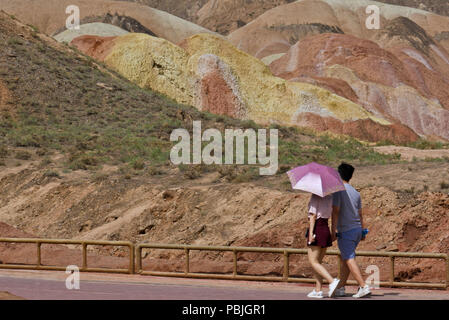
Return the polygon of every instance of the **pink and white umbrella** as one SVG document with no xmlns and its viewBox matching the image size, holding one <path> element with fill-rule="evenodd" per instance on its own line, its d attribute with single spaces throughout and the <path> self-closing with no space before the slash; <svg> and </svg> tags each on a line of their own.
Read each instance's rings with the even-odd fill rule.
<svg viewBox="0 0 449 320">
<path fill-rule="evenodd" d="M 293 189 L 301 190 L 312 193 L 321 197 L 323 197 L 336 192 L 345 190 L 344 184 L 340 177 L 339 173 L 333 168 L 315 163 L 309 163 L 309 164 L 295 168 L 287 172 L 292 185 Z"/>
</svg>

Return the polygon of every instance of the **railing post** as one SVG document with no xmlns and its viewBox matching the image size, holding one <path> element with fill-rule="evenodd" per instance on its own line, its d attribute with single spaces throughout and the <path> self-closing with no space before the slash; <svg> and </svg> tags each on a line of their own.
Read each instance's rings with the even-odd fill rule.
<svg viewBox="0 0 449 320">
<path fill-rule="evenodd" d="M 185 250 L 186 259 L 185 272 L 186 275 L 189 274 L 190 270 L 189 271 L 189 266 L 190 262 L 189 255 L 190 250 L 186 247 Z"/>
<path fill-rule="evenodd" d="M 137 245 L 136 250 L 137 269 L 137 273 L 140 273 L 142 270 L 142 247 L 139 245 Z"/>
<path fill-rule="evenodd" d="M 447 253 L 446 256 L 446 289 L 449 288 L 449 256 Z"/>
<path fill-rule="evenodd" d="M 37 247 L 37 266 L 41 266 L 41 242 L 37 241 L 36 243 Z"/>
<path fill-rule="evenodd" d="M 394 274 L 395 272 L 394 267 L 394 263 L 395 257 L 394 256 L 390 256 L 390 284 L 393 288 L 394 278 Z"/>
<path fill-rule="evenodd" d="M 288 281 L 289 275 L 289 252 L 285 250 L 284 253 L 284 266 L 283 281 Z"/>
<path fill-rule="evenodd" d="M 134 274 L 135 272 L 135 264 L 134 251 L 135 253 L 134 245 L 132 242 L 129 246 L 129 253 L 130 257 L 129 268 L 130 269 L 129 272 L 130 274 Z"/>
<path fill-rule="evenodd" d="M 237 275 L 237 252 L 234 248 L 233 253 L 233 276 L 236 277 Z"/>
<path fill-rule="evenodd" d="M 339 255 L 337 255 L 338 263 L 338 279 L 341 279 L 341 266 L 342 268 L 341 263 L 341 256 Z"/>
<path fill-rule="evenodd" d="M 85 270 L 87 269 L 87 244 L 86 242 L 82 242 L 82 269 Z"/>
</svg>

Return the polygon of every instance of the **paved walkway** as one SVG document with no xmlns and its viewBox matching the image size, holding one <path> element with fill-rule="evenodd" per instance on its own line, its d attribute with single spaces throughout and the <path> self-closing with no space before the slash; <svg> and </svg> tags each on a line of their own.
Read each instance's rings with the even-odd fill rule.
<svg viewBox="0 0 449 320">
<path fill-rule="evenodd" d="M 119 299 L 124 300 L 305 300 L 307 293 L 311 291 L 312 287 L 305 284 L 277 283 L 240 281 L 169 278 L 134 275 L 121 275 L 81 273 L 80 290 L 67 290 L 65 282 L 67 276 L 64 272 L 44 271 L 0 270 L 0 290 L 26 299 L 59 300 L 85 299 L 90 300 L 108 299 L 113 300 Z M 376 300 L 449 300 L 449 291 L 437 290 L 391 289 L 382 288 L 374 291 L 369 299 Z M 346 298 L 337 298 L 337 300 L 352 300 L 351 294 L 356 291 L 356 287 L 347 287 L 348 294 Z"/>
</svg>

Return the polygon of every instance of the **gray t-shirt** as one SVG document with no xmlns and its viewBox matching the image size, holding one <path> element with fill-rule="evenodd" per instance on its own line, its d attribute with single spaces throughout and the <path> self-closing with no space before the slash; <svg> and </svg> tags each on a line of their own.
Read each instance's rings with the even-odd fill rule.
<svg viewBox="0 0 449 320">
<path fill-rule="evenodd" d="M 361 198 L 360 193 L 355 190 L 350 184 L 344 183 L 346 191 L 341 191 L 333 194 L 333 206 L 340 208 L 340 211 L 337 224 L 337 232 L 344 232 L 361 227 L 361 223 L 360 218 L 359 211 L 362 207 Z"/>
</svg>

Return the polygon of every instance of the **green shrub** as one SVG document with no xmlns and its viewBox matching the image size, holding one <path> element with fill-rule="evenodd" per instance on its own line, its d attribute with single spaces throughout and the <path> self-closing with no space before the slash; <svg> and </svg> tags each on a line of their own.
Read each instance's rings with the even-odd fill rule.
<svg viewBox="0 0 449 320">
<path fill-rule="evenodd" d="M 14 37 L 12 37 L 8 39 L 7 44 L 12 46 L 19 45 L 23 45 L 23 41 L 21 39 Z"/>
<path fill-rule="evenodd" d="M 9 153 L 7 147 L 3 145 L 1 145 L 0 148 L 0 158 L 5 158 L 8 154 Z"/>
<path fill-rule="evenodd" d="M 52 178 L 53 177 L 60 178 L 60 176 L 58 172 L 51 170 L 46 171 L 43 175 L 44 177 L 48 177 Z"/>
<path fill-rule="evenodd" d="M 134 160 L 131 164 L 132 168 L 136 170 L 143 170 L 145 167 L 145 162 L 144 160 L 139 158 L 139 159 Z"/>
</svg>

